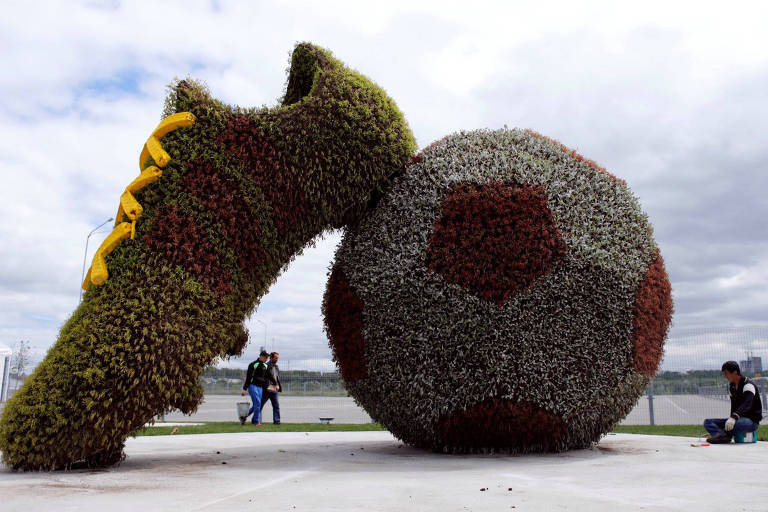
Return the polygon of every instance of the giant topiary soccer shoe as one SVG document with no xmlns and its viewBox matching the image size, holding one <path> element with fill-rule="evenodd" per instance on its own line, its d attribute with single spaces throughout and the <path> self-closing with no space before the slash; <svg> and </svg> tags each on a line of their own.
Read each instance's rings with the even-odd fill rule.
<svg viewBox="0 0 768 512">
<path fill-rule="evenodd" d="M 240 353 L 248 338 L 241 322 L 255 307 L 284 267 L 317 235 L 357 217 L 372 196 L 393 174 L 401 171 L 417 146 L 396 104 L 374 83 L 347 68 L 324 49 L 301 43 L 293 52 L 286 93 L 281 107 L 246 110 L 229 107 L 211 98 L 203 87 L 191 81 L 177 82 L 168 97 L 166 118 L 151 135 L 141 153 L 140 173 L 121 197 L 116 228 L 99 249 L 83 286 L 88 289 L 81 304 L 61 330 L 57 342 L 22 388 L 9 401 L 0 420 L 0 447 L 5 462 L 13 468 L 26 470 L 68 467 L 80 462 L 93 466 L 121 461 L 125 437 L 159 414 L 174 409 L 193 412 L 203 395 L 197 376 L 216 356 Z"/>
</svg>

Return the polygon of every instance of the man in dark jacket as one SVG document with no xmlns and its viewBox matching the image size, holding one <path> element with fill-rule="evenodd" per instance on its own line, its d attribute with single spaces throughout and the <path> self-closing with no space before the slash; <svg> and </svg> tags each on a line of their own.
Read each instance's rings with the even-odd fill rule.
<svg viewBox="0 0 768 512">
<path fill-rule="evenodd" d="M 249 410 L 248 415 L 253 414 L 252 423 L 257 426 L 261 426 L 261 414 L 263 389 L 267 386 L 267 367 L 266 363 L 268 355 L 267 351 L 261 351 L 258 359 L 249 364 L 241 395 L 245 396 L 247 390 L 252 400 L 252 406 Z M 245 424 L 247 417 L 241 418 L 241 424 Z"/>
<path fill-rule="evenodd" d="M 264 389 L 262 397 L 261 408 L 263 409 L 267 402 L 270 401 L 272 405 L 273 415 L 273 421 L 275 425 L 280 425 L 280 410 L 278 394 L 281 390 L 281 386 L 279 376 L 279 368 L 277 364 L 279 357 L 279 353 L 273 351 L 269 356 L 270 358 L 266 375 L 267 379 L 267 385 Z"/>
<path fill-rule="evenodd" d="M 762 417 L 762 406 L 757 386 L 749 379 L 741 375 L 738 363 L 734 361 L 728 361 L 722 365 L 722 371 L 725 377 L 729 382 L 729 389 L 731 404 L 730 417 L 726 419 L 708 419 L 704 420 L 704 426 L 711 436 L 707 441 L 715 444 L 730 443 L 732 436 L 736 433 L 755 432 Z"/>
</svg>

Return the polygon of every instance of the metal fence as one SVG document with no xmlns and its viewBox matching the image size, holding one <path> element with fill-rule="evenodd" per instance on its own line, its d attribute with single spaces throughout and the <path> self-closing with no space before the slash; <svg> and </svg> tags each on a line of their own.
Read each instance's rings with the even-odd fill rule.
<svg viewBox="0 0 768 512">
<path fill-rule="evenodd" d="M 327 363 L 325 364 L 316 364 L 321 368 L 315 369 L 298 369 L 284 368 L 281 363 L 280 377 L 283 396 L 348 396 L 339 375 L 336 371 L 326 371 Z M 218 395 L 239 394 L 242 388 L 245 377 L 245 370 L 226 370 L 224 375 L 215 375 L 223 372 L 210 370 L 205 372 L 201 380 L 205 393 Z"/>
</svg>

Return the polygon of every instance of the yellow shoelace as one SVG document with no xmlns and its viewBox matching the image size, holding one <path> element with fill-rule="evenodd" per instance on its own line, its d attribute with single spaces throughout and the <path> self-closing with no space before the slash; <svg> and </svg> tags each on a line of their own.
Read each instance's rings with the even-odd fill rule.
<svg viewBox="0 0 768 512">
<path fill-rule="evenodd" d="M 190 126 L 195 123 L 196 119 L 192 113 L 182 112 L 166 117 L 152 133 L 144 145 L 140 155 L 139 167 L 140 175 L 128 185 L 121 196 L 114 229 L 97 250 L 82 286 L 86 291 L 89 282 L 97 286 L 102 285 L 108 278 L 108 272 L 105 257 L 127 238 L 133 239 L 135 235 L 135 227 L 136 221 L 142 214 L 143 210 L 133 194 L 150 184 L 158 180 L 162 175 L 162 170 L 172 159 L 162 147 L 160 140 L 170 132 L 182 127 Z M 156 164 L 143 168 L 150 156 Z M 122 222 L 126 216 L 131 222 Z"/>
</svg>

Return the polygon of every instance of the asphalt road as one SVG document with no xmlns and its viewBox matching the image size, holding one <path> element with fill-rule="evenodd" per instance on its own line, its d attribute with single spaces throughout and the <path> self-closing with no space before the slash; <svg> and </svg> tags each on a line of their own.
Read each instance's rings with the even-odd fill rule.
<svg viewBox="0 0 768 512">
<path fill-rule="evenodd" d="M 365 423 L 371 421 L 371 417 L 355 404 L 351 397 L 285 396 L 280 396 L 282 422 L 318 422 L 320 417 L 334 417 L 333 423 Z M 660 395 L 654 397 L 654 420 L 656 425 L 679 424 L 701 424 L 708 417 L 728 417 L 729 403 L 725 398 L 721 399 L 696 395 Z M 207 395 L 195 414 L 187 416 L 177 412 L 165 416 L 166 421 L 237 421 L 236 402 L 250 402 L 249 397 L 242 397 L 238 395 Z M 645 396 L 640 398 L 636 406 L 621 424 L 627 425 L 650 425 L 650 417 L 648 400 Z M 264 421 L 272 421 L 271 403 L 264 407 Z"/>
<path fill-rule="evenodd" d="M 371 418 L 366 412 L 356 405 L 351 397 L 293 396 L 280 396 L 281 421 L 288 423 L 308 423 L 319 422 L 320 417 L 334 417 L 333 423 L 366 423 L 371 422 Z M 237 421 L 236 403 L 241 402 L 250 402 L 250 398 L 237 395 L 206 395 L 203 403 L 198 407 L 198 412 L 190 416 L 175 412 L 165 416 L 165 420 L 170 421 Z M 271 403 L 267 402 L 263 410 L 263 421 L 271 422 L 273 418 Z"/>
<path fill-rule="evenodd" d="M 351 397 L 296 396 L 280 396 L 281 420 L 285 422 L 296 423 L 318 422 L 320 417 L 332 417 L 334 423 L 366 423 L 372 420 L 366 412 L 356 405 Z M 728 417 L 729 403 L 726 397 L 717 398 L 695 395 L 656 395 L 653 404 L 655 425 L 700 424 L 707 418 Z M 191 415 L 185 415 L 177 411 L 165 416 L 165 421 L 237 421 L 236 402 L 250 402 L 250 398 L 237 395 L 206 395 L 197 412 Z M 630 413 L 620 424 L 625 425 L 650 425 L 649 399 L 643 395 Z M 272 407 L 268 402 L 263 411 L 263 421 L 272 422 Z M 0 402 L 0 414 L 5 405 Z"/>
<path fill-rule="evenodd" d="M 729 416 L 730 403 L 727 397 L 718 398 L 695 395 L 658 395 L 653 397 L 653 408 L 654 424 L 659 425 L 688 424 L 702 424 L 705 418 L 725 418 Z M 642 396 L 635 407 L 622 423 L 624 425 L 650 425 L 650 410 L 648 397 Z"/>
</svg>

